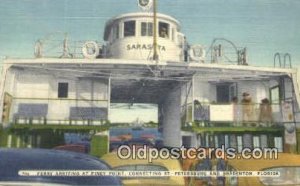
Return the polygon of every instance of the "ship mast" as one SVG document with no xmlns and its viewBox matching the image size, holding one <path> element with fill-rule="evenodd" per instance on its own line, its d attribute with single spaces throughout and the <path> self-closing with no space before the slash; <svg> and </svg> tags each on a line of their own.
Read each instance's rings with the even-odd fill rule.
<svg viewBox="0 0 300 186">
<path fill-rule="evenodd" d="M 157 51 L 157 0 L 153 0 L 153 60 L 157 62 L 158 62 L 159 58 Z"/>
</svg>

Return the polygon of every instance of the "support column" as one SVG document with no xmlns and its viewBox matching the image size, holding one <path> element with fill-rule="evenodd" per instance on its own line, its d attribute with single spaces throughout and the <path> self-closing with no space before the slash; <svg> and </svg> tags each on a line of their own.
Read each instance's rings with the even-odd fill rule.
<svg viewBox="0 0 300 186">
<path fill-rule="evenodd" d="M 181 90 L 179 87 L 176 89 L 172 90 L 172 92 L 168 93 L 162 105 L 163 109 L 163 129 L 162 136 L 163 134 L 164 145 L 170 147 L 180 147 L 182 143 L 181 130 L 181 120 L 180 116 L 181 108 Z"/>
<path fill-rule="evenodd" d="M 108 78 L 107 94 L 107 120 L 111 121 L 110 120 L 110 109 L 111 95 L 111 77 Z"/>
<path fill-rule="evenodd" d="M 192 88 L 191 86 L 192 90 L 191 92 L 192 96 L 191 94 L 192 98 L 192 122 L 194 122 L 195 121 L 194 116 L 194 112 L 195 114 L 194 109 L 195 111 L 194 104 L 194 75 L 192 78 L 191 84 Z"/>
<path fill-rule="evenodd" d="M 297 101 L 298 108 L 300 108 L 300 92 L 299 87 L 300 89 L 299 85 L 300 81 L 300 73 L 298 72 L 296 73 L 292 73 L 291 78 L 292 78 L 293 88 L 295 92 L 296 101 Z"/>
</svg>

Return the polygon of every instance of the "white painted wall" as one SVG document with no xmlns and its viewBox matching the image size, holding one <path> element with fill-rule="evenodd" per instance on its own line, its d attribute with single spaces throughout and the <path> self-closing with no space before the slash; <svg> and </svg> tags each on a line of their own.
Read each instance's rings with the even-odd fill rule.
<svg viewBox="0 0 300 186">
<path fill-rule="evenodd" d="M 284 81 L 284 85 L 285 85 L 284 89 L 285 97 L 288 98 L 292 98 L 294 97 L 293 84 L 291 79 L 287 78 L 285 78 Z"/>
<path fill-rule="evenodd" d="M 2 77 L 5 79 L 4 86 L 5 93 L 6 92 L 10 94 L 14 94 L 13 93 L 15 90 L 15 86 L 16 70 L 14 69 L 9 69 L 7 72 L 6 77 Z"/>
<path fill-rule="evenodd" d="M 214 101 L 215 101 L 216 97 L 216 87 L 207 82 L 199 81 L 198 82 L 196 77 L 194 83 L 194 99 L 204 103 L 208 103 Z"/>
<path fill-rule="evenodd" d="M 115 21 L 114 25 L 119 27 L 119 38 L 117 39 L 111 36 L 115 34 L 111 30 L 107 45 L 108 56 L 107 57 L 119 59 L 139 59 L 148 60 L 152 58 L 153 54 L 153 49 L 151 48 L 153 45 L 153 36 L 141 36 L 141 22 L 153 22 L 153 18 L 146 15 L 137 15 L 135 16 L 126 16 L 122 18 Z M 167 60 L 179 62 L 183 59 L 182 49 L 179 47 L 178 34 L 179 29 L 177 24 L 165 17 L 158 16 L 157 22 L 163 22 L 169 24 L 169 37 L 165 38 L 159 37 L 159 33 L 157 31 L 157 39 L 158 51 L 159 60 L 167 61 Z M 124 25 L 125 21 L 136 21 L 136 29 L 135 36 L 124 37 L 124 31 L 123 33 Z"/>
<path fill-rule="evenodd" d="M 47 98 L 49 97 L 49 93 L 51 93 L 49 85 L 49 75 L 45 75 L 39 74 L 40 75 L 29 73 L 31 72 L 19 72 L 21 73 L 15 72 L 17 73 L 16 75 L 15 88 L 12 93 L 14 97 L 21 98 Z"/>
<path fill-rule="evenodd" d="M 154 40 L 150 37 L 126 37 L 114 42 L 113 44 L 109 46 L 109 49 L 111 58 L 124 59 L 140 59 L 147 60 L 152 59 L 153 54 L 153 50 L 147 46 L 152 46 Z M 159 38 L 157 44 L 158 42 L 158 48 L 157 53 L 158 51 L 159 60 L 165 61 L 169 60 L 174 61 L 180 61 L 181 59 L 181 50 L 174 42 L 169 39 Z M 134 46 L 135 48 L 131 47 Z"/>
<path fill-rule="evenodd" d="M 38 73 L 33 71 L 27 70 L 17 71 L 19 70 L 13 70 L 13 73 L 10 74 L 9 80 L 7 83 L 6 91 L 10 92 L 14 99 L 14 100 L 11 112 L 11 117 L 15 113 L 17 113 L 19 103 L 41 103 L 48 104 L 48 113 L 47 118 L 50 122 L 50 120 L 69 120 L 69 115 L 70 107 L 107 107 L 108 89 L 107 80 L 95 79 L 82 79 L 67 77 L 58 77 L 53 74 L 48 73 L 46 74 Z M 63 82 L 68 83 L 68 98 L 58 98 L 58 82 Z M 16 74 L 16 78 L 14 80 L 13 75 Z"/>
<path fill-rule="evenodd" d="M 239 101 L 241 101 L 243 92 L 247 92 L 251 95 L 253 103 L 260 103 L 261 99 L 268 98 L 269 98 L 269 82 L 265 81 L 260 81 L 262 82 L 256 81 L 241 81 L 237 82 L 237 87 L 238 91 L 237 94 Z M 211 103 L 216 101 L 216 84 L 212 84 L 207 82 L 199 81 L 195 80 L 194 89 L 194 99 L 196 99 L 200 101 L 201 102 Z"/>
<path fill-rule="evenodd" d="M 279 85 L 277 80 L 265 81 L 248 81 L 242 80 L 244 81 L 237 81 L 237 96 L 239 100 L 240 101 L 241 101 L 243 92 L 247 92 L 250 93 L 253 102 L 256 103 L 260 103 L 262 99 L 267 98 L 269 98 L 269 88 Z M 196 99 L 200 101 L 201 102 L 212 102 L 216 101 L 216 84 L 214 84 L 207 82 L 202 81 L 196 77 L 195 76 L 194 91 L 194 99 Z M 292 89 L 292 82 L 286 79 L 285 83 L 286 87 L 285 88 L 285 92 L 287 97 L 292 97 L 293 90 Z M 185 87 L 182 88 L 183 93 L 185 93 Z M 182 105 L 184 101 L 185 100 L 182 100 Z M 181 98 L 184 98 L 184 94 L 183 97 Z"/>
</svg>

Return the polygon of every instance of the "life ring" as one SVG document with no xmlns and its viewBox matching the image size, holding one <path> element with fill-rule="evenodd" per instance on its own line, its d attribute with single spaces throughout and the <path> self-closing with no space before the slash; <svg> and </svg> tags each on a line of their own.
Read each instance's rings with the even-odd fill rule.
<svg viewBox="0 0 300 186">
<path fill-rule="evenodd" d="M 82 48 L 82 53 L 84 57 L 90 59 L 94 59 L 99 55 L 100 49 L 98 45 L 95 41 L 88 41 L 86 42 L 85 42 Z"/>
<path fill-rule="evenodd" d="M 194 45 L 190 47 L 189 52 L 189 56 L 192 61 L 200 61 L 204 60 L 206 53 L 204 49 L 201 45 Z"/>
<path fill-rule="evenodd" d="M 141 9 L 145 11 L 150 10 L 150 8 L 151 8 L 153 4 L 153 0 L 138 0 L 138 5 Z"/>
</svg>

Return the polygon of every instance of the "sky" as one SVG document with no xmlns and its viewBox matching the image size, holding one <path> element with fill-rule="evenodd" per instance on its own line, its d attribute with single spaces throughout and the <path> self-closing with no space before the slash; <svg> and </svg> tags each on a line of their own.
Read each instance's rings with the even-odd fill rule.
<svg viewBox="0 0 300 186">
<path fill-rule="evenodd" d="M 276 52 L 285 53 L 290 53 L 292 57 L 293 66 L 300 66 L 300 24 L 298 23 L 300 19 L 300 0 L 158 0 L 158 11 L 172 16 L 180 21 L 183 32 L 191 44 L 200 44 L 208 48 L 214 38 L 225 38 L 231 41 L 240 47 L 247 47 L 249 63 L 256 66 L 273 66 L 273 57 Z M 0 0 L 0 59 L 6 56 L 12 57 L 27 58 L 33 57 L 33 50 L 35 41 L 46 36 L 51 34 L 58 38 L 63 38 L 63 33 L 68 33 L 70 40 L 96 40 L 102 42 L 104 25 L 109 18 L 124 13 L 140 11 L 135 0 L 13 0 Z"/>
<path fill-rule="evenodd" d="M 231 41 L 239 47 L 247 47 L 248 53 L 248 64 L 256 66 L 273 66 L 274 53 L 291 53 L 293 67 L 300 67 L 300 0 L 158 0 L 158 11 L 175 17 L 181 24 L 182 31 L 186 36 L 190 44 L 200 44 L 208 48 L 214 38 L 225 38 Z M 63 39 L 64 33 L 68 33 L 69 40 L 79 40 L 83 41 L 92 40 L 103 42 L 103 33 L 105 22 L 112 17 L 125 13 L 140 11 L 135 0 L 0 0 L 0 64 L 5 56 L 12 58 L 33 58 L 34 45 L 37 40 L 51 35 L 55 38 Z M 127 115 L 133 116 L 129 120 L 139 117 L 128 113 Z M 157 114 L 157 109 L 152 114 Z"/>
</svg>

